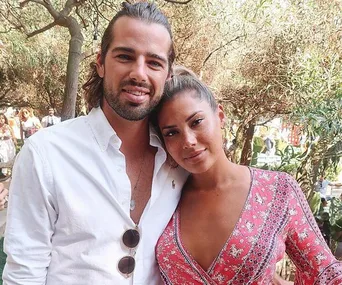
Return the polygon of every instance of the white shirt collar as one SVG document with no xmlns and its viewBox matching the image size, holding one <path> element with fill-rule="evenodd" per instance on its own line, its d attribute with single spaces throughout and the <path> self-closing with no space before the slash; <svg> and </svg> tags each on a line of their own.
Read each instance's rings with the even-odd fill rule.
<svg viewBox="0 0 342 285">
<path fill-rule="evenodd" d="M 122 142 L 115 131 L 109 123 L 102 110 L 99 106 L 98 108 L 93 108 L 89 114 L 89 118 L 87 121 L 101 150 L 106 151 L 109 145 L 109 144 L 113 144 L 116 149 L 120 149 Z M 159 148 L 163 148 L 163 145 L 154 127 L 150 123 L 149 129 L 150 141 L 150 145 Z"/>
</svg>

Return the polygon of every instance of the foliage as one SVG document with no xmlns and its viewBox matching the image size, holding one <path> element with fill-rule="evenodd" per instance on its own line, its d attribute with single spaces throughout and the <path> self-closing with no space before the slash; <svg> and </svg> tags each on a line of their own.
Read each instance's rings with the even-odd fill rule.
<svg viewBox="0 0 342 285">
<path fill-rule="evenodd" d="M 2 87 L 0 91 L 1 105 L 10 105 L 19 107 L 24 106 L 29 106 L 42 111 L 46 110 L 47 106 L 52 106 L 60 110 L 63 93 L 65 78 L 64 68 L 66 63 L 65 56 L 66 51 L 61 48 L 59 43 L 62 39 L 56 36 L 50 39 L 51 35 L 47 34 L 41 35 L 34 40 L 29 40 L 25 41 L 22 35 L 16 32 L 12 32 L 4 37 L 6 43 L 6 52 L 2 56 L 2 81 L 0 78 L 0 86 Z"/>
<path fill-rule="evenodd" d="M 224 106 L 228 116 L 237 121 L 235 161 L 249 164 L 252 157 L 252 142 L 255 126 L 264 124 L 275 117 L 285 116 L 302 125 L 310 137 L 318 137 L 327 143 L 312 141 L 299 169 L 300 177 L 312 177 L 305 183 L 312 185 L 314 176 L 339 160 L 338 141 L 341 141 L 341 75 L 341 1 L 313 1 L 262 0 L 226 1 L 217 0 L 175 1 L 154 0 L 168 16 L 172 24 L 177 53 L 176 62 L 192 69 L 207 83 Z M 36 1 L 24 0 L 19 3 L 14 0 L 1 1 L 0 23 L 1 39 L 5 44 L 5 48 L 0 50 L 1 67 L 0 72 L 0 104 L 22 105 L 27 104 L 39 109 L 44 113 L 46 105 L 54 105 L 60 113 L 67 96 L 65 89 L 67 81 L 66 65 L 70 52 L 79 54 L 80 50 L 69 49 L 70 25 L 55 16 L 63 14 L 67 19 L 76 21 L 84 38 L 79 72 L 70 72 L 84 83 L 90 61 L 94 60 L 101 35 L 121 1 L 111 0 L 99 1 Z M 83 103 L 81 87 L 76 85 L 77 98 L 76 113 L 80 112 Z"/>
</svg>

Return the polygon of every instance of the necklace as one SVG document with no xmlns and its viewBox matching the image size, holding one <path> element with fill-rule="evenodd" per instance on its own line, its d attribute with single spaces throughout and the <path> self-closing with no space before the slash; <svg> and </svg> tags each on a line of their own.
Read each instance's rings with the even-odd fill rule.
<svg viewBox="0 0 342 285">
<path fill-rule="evenodd" d="M 133 211 L 135 208 L 136 204 L 135 199 L 132 198 L 133 193 L 135 193 L 135 191 L 138 185 L 138 181 L 139 182 L 143 167 L 145 159 L 145 157 L 146 153 L 143 154 L 145 155 L 143 155 L 141 164 L 137 180 L 134 187 L 133 186 L 133 191 L 131 195 L 130 207 L 130 211 Z"/>
</svg>

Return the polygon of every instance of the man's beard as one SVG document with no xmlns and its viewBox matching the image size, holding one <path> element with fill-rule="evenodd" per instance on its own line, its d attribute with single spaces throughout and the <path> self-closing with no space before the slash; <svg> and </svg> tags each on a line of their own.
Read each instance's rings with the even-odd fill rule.
<svg viewBox="0 0 342 285">
<path fill-rule="evenodd" d="M 125 103 L 120 101 L 120 95 L 109 89 L 104 85 L 104 97 L 110 107 L 121 117 L 127 120 L 132 121 L 138 121 L 143 119 L 147 117 L 152 111 L 160 101 L 160 96 L 155 96 L 154 90 L 149 86 L 142 85 L 147 88 L 151 91 L 150 92 L 151 99 L 146 107 L 144 104 L 136 104 L 132 102 L 127 102 Z M 134 82 L 128 81 L 130 82 L 122 82 L 122 86 L 130 85 L 131 86 L 143 86 Z M 119 90 L 122 90 L 122 87 L 120 86 Z"/>
</svg>

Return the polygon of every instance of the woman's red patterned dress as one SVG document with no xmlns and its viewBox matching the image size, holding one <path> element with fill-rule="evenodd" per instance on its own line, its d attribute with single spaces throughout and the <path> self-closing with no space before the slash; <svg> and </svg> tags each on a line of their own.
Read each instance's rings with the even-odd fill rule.
<svg viewBox="0 0 342 285">
<path fill-rule="evenodd" d="M 311 285 L 315 284 L 326 285 L 342 285 L 342 263 L 337 261 L 332 255 L 323 238 L 312 215 L 303 193 L 294 179 L 285 173 L 268 171 L 257 169 L 251 169 L 252 179 L 251 187 L 245 205 L 238 222 L 230 236 L 219 254 L 207 271 L 203 270 L 199 264 L 194 260 L 182 243 L 182 238 L 180 234 L 180 209 L 178 208 L 159 240 L 156 249 L 156 256 L 164 283 L 178 285 L 197 285 L 201 284 L 219 285 L 223 284 L 264 285 L 272 284 L 272 279 L 275 272 L 277 262 L 287 253 L 297 267 L 295 284 Z"/>
</svg>

